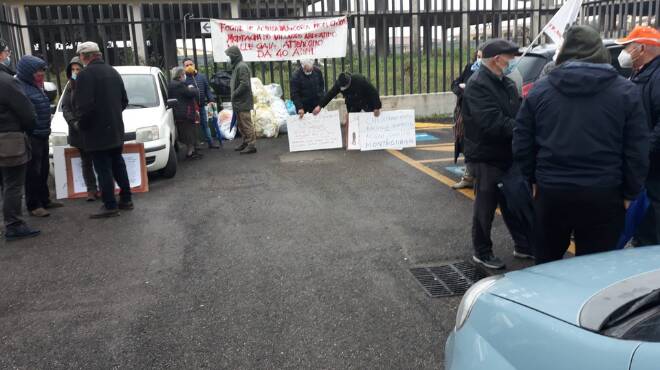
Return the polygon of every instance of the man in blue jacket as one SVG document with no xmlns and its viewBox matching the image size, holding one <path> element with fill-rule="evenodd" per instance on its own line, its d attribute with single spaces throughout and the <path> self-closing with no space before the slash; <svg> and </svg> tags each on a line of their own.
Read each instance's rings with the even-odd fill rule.
<svg viewBox="0 0 660 370">
<path fill-rule="evenodd" d="M 641 191 L 648 169 L 649 138 L 647 121 L 638 89 L 623 77 L 609 64 L 610 56 L 597 31 L 588 26 L 575 26 L 566 31 L 564 43 L 557 59 L 557 68 L 535 85 L 520 109 L 513 135 L 513 157 L 523 173 L 535 186 L 535 208 L 537 232 L 535 255 L 537 264 L 562 259 L 574 233 L 577 256 L 615 249 L 624 226 L 625 210 L 630 201 L 636 198 Z"/>
<path fill-rule="evenodd" d="M 645 218 L 639 228 L 636 237 L 637 245 L 641 246 L 658 244 L 660 240 L 659 232 L 660 232 L 660 207 L 660 31 L 648 26 L 638 26 L 625 38 L 617 40 L 618 44 L 625 45 L 625 49 L 620 53 L 619 62 L 622 67 L 633 69 L 631 80 L 640 90 L 650 132 L 650 165 L 648 177 L 646 183 L 647 194 L 652 205 L 647 212 Z"/>
<path fill-rule="evenodd" d="M 50 101 L 44 90 L 44 86 L 47 63 L 41 59 L 31 55 L 26 55 L 19 60 L 17 67 L 17 78 L 25 94 L 34 106 L 37 116 L 35 127 L 29 135 L 29 139 L 31 147 L 31 158 L 28 164 L 26 178 L 26 206 L 31 215 L 37 217 L 46 217 L 51 214 L 46 209 L 61 207 L 61 203 L 51 201 L 48 187 L 49 165 L 49 138 L 51 131 L 51 122 Z"/>
<path fill-rule="evenodd" d="M 218 142 L 214 142 L 208 123 L 207 112 L 207 104 L 216 101 L 211 90 L 208 80 L 205 75 L 198 72 L 192 59 L 186 58 L 184 61 L 184 69 L 186 74 L 186 78 L 185 82 L 187 86 L 192 86 L 199 91 L 199 95 L 197 101 L 199 105 L 200 113 L 200 122 L 202 131 L 208 144 L 209 148 L 217 149 L 221 148 L 221 134 L 216 120 L 214 120 L 214 128 Z"/>
</svg>

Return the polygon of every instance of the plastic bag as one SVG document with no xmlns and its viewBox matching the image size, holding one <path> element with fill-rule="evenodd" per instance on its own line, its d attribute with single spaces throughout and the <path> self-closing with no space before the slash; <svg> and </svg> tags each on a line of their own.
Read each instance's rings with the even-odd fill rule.
<svg viewBox="0 0 660 370">
<path fill-rule="evenodd" d="M 273 98 L 280 98 L 283 96 L 283 92 L 282 87 L 278 84 L 273 83 L 266 86 L 265 87 L 265 88 Z"/>
<path fill-rule="evenodd" d="M 271 108 L 276 119 L 276 122 L 278 126 L 278 131 L 281 133 L 287 132 L 286 123 L 287 125 L 287 118 L 289 117 L 289 113 L 286 107 L 286 105 L 282 99 L 274 99 L 271 105 Z"/>
<path fill-rule="evenodd" d="M 270 106 L 262 104 L 256 104 L 255 109 L 252 114 L 253 123 L 258 137 L 263 137 L 270 138 L 277 137 L 279 133 L 279 127 L 277 123 L 277 119 L 274 114 Z"/>
<path fill-rule="evenodd" d="M 295 105 L 292 100 L 288 99 L 290 100 L 286 100 L 285 105 L 286 103 L 286 108 L 290 116 L 291 115 L 295 115 L 297 114 Z"/>
<path fill-rule="evenodd" d="M 218 115 L 219 124 L 222 138 L 226 140 L 233 140 L 236 136 L 237 126 L 231 127 L 232 122 L 233 112 L 232 110 L 223 109 Z"/>
</svg>

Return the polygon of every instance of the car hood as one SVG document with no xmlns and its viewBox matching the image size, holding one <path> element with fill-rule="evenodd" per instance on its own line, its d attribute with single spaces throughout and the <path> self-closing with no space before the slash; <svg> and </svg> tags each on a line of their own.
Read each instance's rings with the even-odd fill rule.
<svg viewBox="0 0 660 370">
<path fill-rule="evenodd" d="M 572 258 L 564 260 L 540 265 L 507 274 L 488 290 L 490 294 L 509 300 L 575 325 L 579 325 L 579 317 L 582 307 L 593 295 L 615 283 L 631 277 L 652 271 L 660 270 L 660 246 L 627 249 Z"/>
<path fill-rule="evenodd" d="M 123 117 L 125 132 L 134 132 L 139 128 L 152 126 L 153 125 L 160 126 L 161 115 L 162 113 L 159 106 L 152 108 L 128 109 L 123 111 Z M 63 133 L 68 134 L 68 126 L 61 111 L 58 111 L 54 116 L 51 125 L 52 132 L 57 133 Z"/>
</svg>

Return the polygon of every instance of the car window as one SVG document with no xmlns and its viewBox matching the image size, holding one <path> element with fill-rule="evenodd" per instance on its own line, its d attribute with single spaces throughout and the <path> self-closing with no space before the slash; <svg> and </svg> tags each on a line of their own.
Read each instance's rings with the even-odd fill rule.
<svg viewBox="0 0 660 370">
<path fill-rule="evenodd" d="M 660 342 L 660 310 L 658 312 L 633 326 L 630 330 L 627 331 L 623 339 L 637 340 L 651 342 Z"/>
<path fill-rule="evenodd" d="M 129 105 L 127 109 L 131 109 L 150 108 L 159 106 L 160 102 L 157 91 L 156 82 L 151 74 L 131 74 L 122 76 L 129 101 Z"/>
<path fill-rule="evenodd" d="M 518 62 L 517 68 L 520 72 L 523 78 L 523 83 L 525 84 L 536 81 L 540 75 L 542 71 L 544 66 L 549 62 L 546 58 L 536 55 L 527 55 L 521 58 L 517 58 Z"/>
</svg>

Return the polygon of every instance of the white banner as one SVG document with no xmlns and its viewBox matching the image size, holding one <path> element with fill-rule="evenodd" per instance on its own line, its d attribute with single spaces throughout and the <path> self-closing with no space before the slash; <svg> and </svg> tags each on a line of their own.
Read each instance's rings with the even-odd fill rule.
<svg viewBox="0 0 660 370">
<path fill-rule="evenodd" d="M 239 46 L 244 60 L 249 62 L 272 61 L 281 61 L 307 59 L 340 58 L 346 56 L 348 28 L 347 17 L 289 20 L 255 21 L 245 20 L 223 20 L 211 19 L 211 31 L 213 46 L 213 56 L 215 62 L 230 61 L 224 51 L 231 46 Z"/>
<path fill-rule="evenodd" d="M 297 115 L 288 117 L 287 122 L 287 133 L 291 152 L 306 151 L 328 149 L 342 148 L 342 138 L 339 115 L 339 111 L 323 111 L 318 115 L 306 114 L 302 119 Z"/>
<path fill-rule="evenodd" d="M 349 120 L 350 126 L 358 124 L 358 134 L 359 138 L 357 143 L 361 151 L 367 151 L 387 149 L 400 149 L 416 146 L 415 115 L 414 110 L 399 110 L 395 111 L 382 111 L 379 117 L 375 117 L 372 113 L 361 113 L 351 114 Z M 348 140 L 353 140 L 350 136 Z"/>
<path fill-rule="evenodd" d="M 563 35 L 567 27 L 575 22 L 580 11 L 583 0 L 567 0 L 564 4 L 557 12 L 545 27 L 543 31 L 556 45 L 560 46 L 563 42 Z"/>
</svg>

